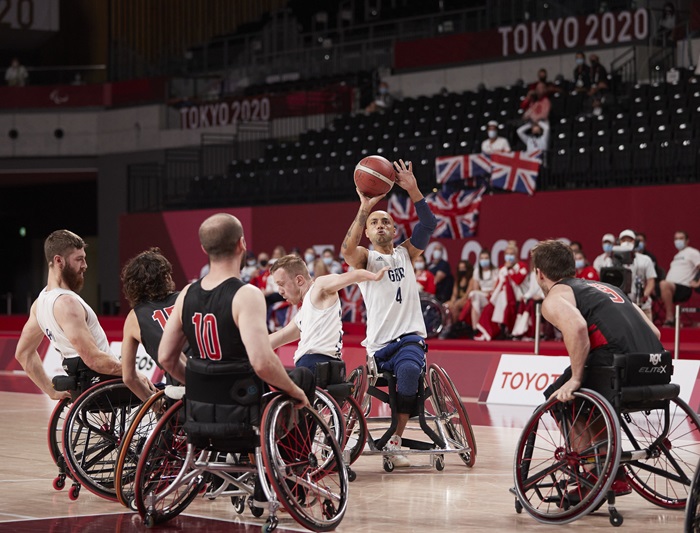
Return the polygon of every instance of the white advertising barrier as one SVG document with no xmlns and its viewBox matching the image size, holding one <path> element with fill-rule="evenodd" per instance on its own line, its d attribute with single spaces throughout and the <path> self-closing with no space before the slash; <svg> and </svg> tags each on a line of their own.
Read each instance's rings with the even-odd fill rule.
<svg viewBox="0 0 700 533">
<path fill-rule="evenodd" d="M 490 388 L 487 403 L 538 406 L 545 400 L 543 392 L 552 382 L 558 378 L 570 363 L 569 356 L 545 356 L 502 354 Z M 671 381 L 680 385 L 680 396 L 684 401 L 689 402 L 692 395 L 700 367 L 700 361 L 694 360 L 674 360 L 674 373 Z"/>
<path fill-rule="evenodd" d="M 155 384 L 162 380 L 162 372 L 147 353 L 142 345 L 139 345 L 136 356 L 136 366 L 137 370 L 144 374 L 152 381 L 156 378 Z M 62 367 L 62 355 L 50 343 L 43 361 L 43 367 L 49 376 L 53 376 L 59 374 L 66 374 Z M 110 342 L 110 352 L 118 358 L 120 358 L 121 348 L 121 342 Z"/>
</svg>

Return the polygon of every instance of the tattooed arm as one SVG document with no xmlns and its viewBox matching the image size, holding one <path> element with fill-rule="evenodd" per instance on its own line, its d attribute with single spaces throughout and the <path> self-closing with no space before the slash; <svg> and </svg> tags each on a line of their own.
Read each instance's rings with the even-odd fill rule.
<svg viewBox="0 0 700 533">
<path fill-rule="evenodd" d="M 342 254 L 347 264 L 354 268 L 366 268 L 368 253 L 368 249 L 359 245 L 364 232 L 367 219 L 372 209 L 382 198 L 382 196 L 371 198 L 366 197 L 357 189 L 357 193 L 360 199 L 360 207 L 357 214 L 350 227 L 341 246 Z"/>
</svg>

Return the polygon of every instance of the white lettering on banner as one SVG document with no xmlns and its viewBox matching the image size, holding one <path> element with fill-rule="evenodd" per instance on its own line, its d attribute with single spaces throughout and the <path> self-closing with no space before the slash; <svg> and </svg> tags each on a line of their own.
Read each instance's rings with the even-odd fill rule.
<svg viewBox="0 0 700 533">
<path fill-rule="evenodd" d="M 219 126 L 235 125 L 239 122 L 268 122 L 271 117 L 271 107 L 269 97 L 255 97 L 255 98 L 230 102 L 224 101 L 188 107 L 179 109 L 182 129 L 194 129 Z"/>
<path fill-rule="evenodd" d="M 485 247 L 475 240 L 470 240 L 463 246 L 460 259 L 467 260 L 472 264 L 478 263 L 479 253 Z M 491 262 L 496 265 L 500 264 L 498 255 L 504 250 L 507 245 L 508 241 L 504 239 L 499 239 L 492 244 L 491 249 Z M 529 261 L 530 250 L 540 241 L 534 238 L 528 238 L 523 243 L 520 249 L 520 257 L 522 260 Z M 570 244 L 570 239 L 561 236 L 558 240 L 568 245 Z M 431 255 L 430 251 L 426 249 L 427 256 Z"/>
<path fill-rule="evenodd" d="M 553 383 L 569 365 L 570 361 L 568 356 L 545 356 L 502 354 L 495 374 L 491 384 L 485 383 L 485 387 L 488 392 L 487 403 L 537 406 L 546 400 L 542 392 Z M 696 382 L 700 368 L 700 360 L 674 360 L 673 376 L 670 380 L 680 386 L 680 396 L 685 402 L 690 402 Z M 650 368 L 647 372 L 662 373 L 669 373 L 671 368 L 659 367 L 656 369 Z"/>
<path fill-rule="evenodd" d="M 598 13 L 579 18 L 571 16 L 554 20 L 518 24 L 514 26 L 497 28 L 501 38 L 502 57 L 556 51 L 561 47 L 571 49 L 623 43 L 646 39 L 649 31 L 649 17 L 646 9 L 639 9 L 633 12 L 627 11 Z"/>
</svg>

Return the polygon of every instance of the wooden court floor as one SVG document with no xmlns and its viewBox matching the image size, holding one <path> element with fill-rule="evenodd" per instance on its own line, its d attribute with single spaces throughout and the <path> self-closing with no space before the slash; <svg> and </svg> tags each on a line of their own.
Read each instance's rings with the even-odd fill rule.
<svg viewBox="0 0 700 533">
<path fill-rule="evenodd" d="M 533 409 L 516 406 L 489 406 L 467 403 L 478 446 L 477 464 L 469 470 L 456 456 L 447 455 L 445 471 L 418 466 L 385 473 L 379 456 L 363 456 L 353 465 L 358 477 L 350 486 L 350 503 L 344 519 L 337 531 L 345 532 L 466 531 L 499 531 L 540 532 L 564 529 L 572 531 L 612 531 L 605 509 L 565 526 L 551 526 L 539 524 L 527 514 L 516 514 L 511 494 L 513 453 L 522 426 Z M 115 503 L 106 501 L 83 490 L 77 502 L 69 500 L 67 490 L 55 491 L 51 484 L 56 472 L 47 448 L 46 429 L 53 402 L 43 395 L 0 392 L 0 532 L 96 532 L 100 533 L 146 531 L 139 517 Z M 228 531 L 259 531 L 264 519 L 254 519 L 247 510 L 243 515 L 237 515 L 227 497 L 213 501 L 198 499 L 189 507 L 184 515 L 154 530 L 211 532 Z M 637 533 L 667 531 L 680 533 L 683 529 L 683 512 L 662 510 L 633 494 L 618 499 L 617 507 L 624 517 L 624 523 L 619 530 Z M 301 529 L 286 513 L 281 513 L 278 531 Z M 421 456 L 413 459 L 427 464 L 427 457 Z"/>
</svg>

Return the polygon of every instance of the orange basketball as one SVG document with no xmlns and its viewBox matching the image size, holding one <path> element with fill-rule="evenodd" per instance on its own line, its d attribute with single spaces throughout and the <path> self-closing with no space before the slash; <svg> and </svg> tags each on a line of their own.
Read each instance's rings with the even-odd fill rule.
<svg viewBox="0 0 700 533">
<path fill-rule="evenodd" d="M 382 196 L 388 193 L 391 189 L 396 179 L 393 165 L 390 161 L 383 157 L 378 155 L 373 155 L 364 158 L 356 165 L 354 173 L 354 181 L 358 189 L 366 196 L 371 197 Z"/>
</svg>

